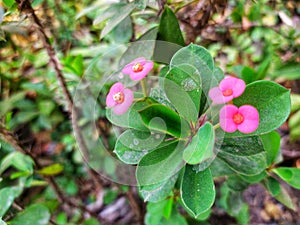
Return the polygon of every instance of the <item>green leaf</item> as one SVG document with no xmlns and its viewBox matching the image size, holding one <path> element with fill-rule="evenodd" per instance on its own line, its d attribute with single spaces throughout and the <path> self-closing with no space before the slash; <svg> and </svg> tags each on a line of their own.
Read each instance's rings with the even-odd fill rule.
<svg viewBox="0 0 300 225">
<path fill-rule="evenodd" d="M 280 126 L 287 119 L 290 112 L 290 92 L 286 89 L 280 85 L 274 82 L 268 81 L 256 81 L 246 86 L 244 93 L 233 101 L 235 105 L 240 106 L 248 104 L 254 106 L 258 110 L 259 114 L 259 125 L 256 131 L 249 134 L 243 134 L 238 131 L 232 134 L 228 134 L 228 136 L 250 136 L 267 133 L 272 131 Z"/>
<path fill-rule="evenodd" d="M 14 0 L 3 0 L 4 5 L 8 8 L 12 7 L 14 3 Z"/>
<path fill-rule="evenodd" d="M 90 218 L 86 220 L 83 222 L 83 225 L 101 225 L 97 219 L 94 218 Z"/>
<path fill-rule="evenodd" d="M 0 117 L 2 117 L 7 113 L 13 109 L 15 104 L 20 100 L 22 100 L 25 96 L 25 92 L 20 92 L 12 95 L 7 99 L 1 99 L 0 106 Z"/>
<path fill-rule="evenodd" d="M 291 99 L 291 113 L 295 112 L 299 110 L 300 110 L 300 95 L 298 94 L 292 94 L 290 95 Z"/>
<path fill-rule="evenodd" d="M 135 9 L 135 5 L 133 4 L 125 4 L 119 8 L 120 9 L 116 11 L 117 13 L 109 19 L 104 28 L 101 32 L 101 34 L 100 39 L 101 39 L 106 35 L 109 33 L 120 23 Z"/>
<path fill-rule="evenodd" d="M 207 169 L 203 171 L 199 172 L 194 171 L 192 166 L 186 164 L 185 172 L 182 181 L 180 190 L 181 194 L 182 201 L 186 208 L 188 209 L 192 216 L 196 217 L 210 209 L 214 202 L 215 198 L 215 188 L 210 170 L 211 169 Z"/>
<path fill-rule="evenodd" d="M 0 170 L 0 174 L 2 174 L 5 170 L 11 166 L 12 166 L 21 171 L 27 171 L 30 173 L 34 172 L 33 171 L 33 160 L 28 156 L 18 152 L 13 152 L 8 155 L 1 161 Z"/>
<path fill-rule="evenodd" d="M 174 67 L 167 72 L 164 77 L 160 79 L 160 84 L 166 95 L 169 100 L 179 114 L 183 116 L 186 120 L 194 122 L 198 119 L 198 117 L 200 106 L 201 92 L 201 86 L 200 88 L 201 83 L 199 74 L 197 74 L 197 70 L 193 67 L 188 65 L 181 65 L 177 67 Z"/>
<path fill-rule="evenodd" d="M 266 152 L 267 161 L 267 165 L 269 166 L 275 163 L 277 158 L 280 153 L 280 136 L 277 131 L 273 131 L 271 132 L 260 136 L 264 149 Z"/>
<path fill-rule="evenodd" d="M 36 171 L 38 173 L 42 175 L 50 176 L 54 176 L 60 174 L 64 169 L 63 165 L 62 165 L 58 163 L 54 164 L 53 164 L 49 166 L 48 166 Z"/>
<path fill-rule="evenodd" d="M 28 207 L 23 211 L 18 214 L 17 215 L 14 219 L 10 221 L 10 224 L 13 225 L 46 225 L 49 223 L 50 217 L 50 213 L 48 209 L 48 208 L 41 204 L 35 204 Z"/>
<path fill-rule="evenodd" d="M 139 113 L 143 121 L 147 127 L 151 130 L 153 130 L 169 134 L 176 137 L 187 137 L 189 134 L 190 129 L 189 127 L 189 123 L 168 107 L 160 104 L 153 104 L 139 111 Z"/>
<path fill-rule="evenodd" d="M 169 196 L 177 180 L 179 173 L 176 174 L 170 178 L 158 183 L 152 185 L 142 186 L 139 187 L 139 190 L 145 202 L 146 201 L 153 202 L 157 202 L 161 201 Z"/>
<path fill-rule="evenodd" d="M 110 37 L 112 37 L 113 41 L 117 42 L 118 43 L 122 43 L 124 44 L 130 42 L 131 37 L 132 39 L 133 29 L 133 23 L 130 16 L 128 16 L 118 24 L 112 31 L 109 36 Z"/>
<path fill-rule="evenodd" d="M 124 114 L 120 115 L 115 115 L 112 108 L 108 108 L 106 111 L 106 116 L 109 121 L 113 124 L 120 127 L 128 128 L 132 128 L 138 130 L 145 131 L 149 131 L 149 130 L 145 125 L 142 120 L 138 112 L 138 110 L 140 110 L 146 107 L 147 106 L 151 105 L 156 102 L 154 99 L 150 98 L 146 98 L 133 104 L 131 106 Z"/>
<path fill-rule="evenodd" d="M 274 198 L 290 209 L 295 210 L 296 208 L 291 197 L 284 187 L 280 184 L 277 182 L 280 186 L 280 189 L 279 194 L 275 195 Z M 270 191 L 271 195 L 274 190 L 269 189 L 268 185 L 265 187 Z"/>
<path fill-rule="evenodd" d="M 2 220 L 0 216 L 0 225 L 7 225 L 7 223 Z"/>
<path fill-rule="evenodd" d="M 213 87 L 218 86 L 218 81 L 220 77 L 220 71 L 214 67 L 214 62 L 212 57 L 208 51 L 204 48 L 200 46 L 194 44 L 190 44 L 189 46 L 182 48 L 175 53 L 171 60 L 170 65 L 170 69 L 177 67 L 181 65 L 188 65 L 191 67 L 196 68 L 197 73 L 200 77 L 199 81 L 203 82 L 201 87 L 203 92 L 201 99 L 201 107 L 200 105 L 201 112 L 204 112 L 209 105 L 205 98 L 208 94 L 209 90 Z"/>
<path fill-rule="evenodd" d="M 225 138 L 220 148 L 218 153 L 218 157 L 228 164 L 230 168 L 239 173 L 245 175 L 255 175 L 260 173 L 267 167 L 266 156 L 261 140 L 256 136 L 251 137 L 233 138 Z"/>
<path fill-rule="evenodd" d="M 277 77 L 283 78 L 287 80 L 295 80 L 300 78 L 300 72 L 299 74 L 300 68 L 300 67 L 299 63 L 293 62 L 291 62 L 284 65 L 277 69 L 273 72 L 273 77 L 275 78 L 279 78 Z"/>
<path fill-rule="evenodd" d="M 158 147 L 164 140 L 165 135 L 157 133 L 153 133 L 140 131 L 129 129 L 122 133 L 118 138 L 115 147 L 114 151 L 117 155 L 120 160 L 128 164 L 137 164 L 144 155 Z"/>
<path fill-rule="evenodd" d="M 214 157 L 214 151 L 213 153 L 214 147 L 215 137 L 214 130 L 212 124 L 207 122 L 198 130 L 197 134 L 193 137 L 191 141 L 185 149 L 183 155 L 183 159 L 189 164 L 198 164 L 203 162 L 204 161 Z"/>
<path fill-rule="evenodd" d="M 38 106 L 40 113 L 46 116 L 49 116 L 55 108 L 55 103 L 53 101 L 47 100 L 42 100 L 38 102 Z"/>
<path fill-rule="evenodd" d="M 296 168 L 283 167 L 279 167 L 271 170 L 273 172 L 286 182 L 291 186 L 297 189 L 300 189 L 300 169 Z"/>
<path fill-rule="evenodd" d="M 167 6 L 165 6 L 165 8 L 160 20 L 158 33 L 157 40 L 165 41 L 167 42 L 171 42 L 179 45 L 184 46 L 185 44 L 176 16 L 171 9 Z"/>
<path fill-rule="evenodd" d="M 275 178 L 271 177 L 267 177 L 265 180 L 265 185 L 266 187 L 273 197 L 279 195 L 281 191 L 280 184 Z"/>
<path fill-rule="evenodd" d="M 0 190 L 0 218 L 4 216 L 6 212 L 11 206 L 14 201 L 15 197 L 14 189 L 12 188 L 7 188 L 9 187 L 1 189 Z"/>
<path fill-rule="evenodd" d="M 175 175 L 181 170 L 184 165 L 182 158 L 182 150 L 184 146 L 184 143 L 176 141 L 171 141 L 168 145 L 158 148 L 144 156 L 139 163 L 136 171 L 136 175 L 138 183 L 141 186 L 158 185 L 162 182 L 166 182 L 167 180 L 172 178 L 176 179 Z"/>
</svg>

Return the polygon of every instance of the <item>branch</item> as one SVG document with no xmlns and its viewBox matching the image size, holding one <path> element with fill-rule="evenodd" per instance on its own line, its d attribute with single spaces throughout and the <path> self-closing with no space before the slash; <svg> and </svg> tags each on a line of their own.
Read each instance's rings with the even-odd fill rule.
<svg viewBox="0 0 300 225">
<path fill-rule="evenodd" d="M 76 108 L 73 103 L 73 100 L 69 91 L 67 88 L 66 82 L 63 76 L 61 69 L 62 67 L 57 57 L 56 57 L 54 48 L 52 47 L 49 39 L 46 34 L 43 26 L 39 19 L 36 15 L 33 9 L 29 0 L 15 0 L 18 6 L 19 13 L 25 13 L 30 19 L 32 23 L 38 32 L 50 59 L 50 62 L 53 64 L 57 79 L 58 79 L 59 85 L 62 90 L 64 96 L 67 103 L 68 112 L 71 118 L 71 121 L 75 136 L 77 140 L 79 147 L 82 151 L 84 159 L 88 161 L 89 157 L 88 153 L 88 149 L 86 145 L 83 137 L 80 131 L 80 128 L 78 124 L 78 113 Z M 102 190 L 103 188 L 102 182 L 99 177 L 95 176 L 94 172 L 88 167 L 88 171 L 96 186 L 98 190 Z"/>
</svg>

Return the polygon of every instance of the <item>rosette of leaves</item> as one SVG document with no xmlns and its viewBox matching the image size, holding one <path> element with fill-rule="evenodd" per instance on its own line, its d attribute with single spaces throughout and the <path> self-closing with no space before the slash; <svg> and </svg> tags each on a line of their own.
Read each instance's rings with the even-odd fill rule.
<svg viewBox="0 0 300 225">
<path fill-rule="evenodd" d="M 251 183 L 262 182 L 266 185 L 266 189 L 270 186 L 269 168 L 278 161 L 280 136 L 274 131 L 288 118 L 290 110 L 290 94 L 288 90 L 276 83 L 264 80 L 253 82 L 247 85 L 244 93 L 232 102 L 237 106 L 248 104 L 253 106 L 258 110 L 260 117 L 259 127 L 253 133 L 245 134 L 238 132 L 226 133 L 217 126 L 219 122 L 218 113 L 221 106 L 212 104 L 208 96 L 209 90 L 217 85 L 224 77 L 222 70 L 214 65 L 213 59 L 207 50 L 203 47 L 192 44 L 179 50 L 173 55 L 169 65 L 161 70 L 159 77 L 159 86 L 152 89 L 151 96 L 135 102 L 127 112 L 120 116 L 115 116 L 109 109 L 107 114 L 109 119 L 112 123 L 126 129 L 118 138 L 114 151 L 120 160 L 127 164 L 136 165 L 136 178 L 139 186 L 139 190 L 145 201 L 158 202 L 167 198 L 180 199 L 179 201 L 189 214 L 196 218 L 207 212 L 212 206 L 215 200 L 216 192 L 214 182 L 214 177 L 227 176 L 234 176 L 231 182 L 231 187 L 235 187 L 235 184 L 243 183 L 244 188 Z M 291 179 L 298 176 L 294 170 L 290 173 L 284 170 L 273 170 L 281 177 L 292 173 Z M 283 198 L 279 183 L 276 190 L 270 190 L 274 195 Z M 297 182 L 290 182 L 295 186 L 299 187 Z M 240 209 L 245 211 L 245 206 Z"/>
</svg>

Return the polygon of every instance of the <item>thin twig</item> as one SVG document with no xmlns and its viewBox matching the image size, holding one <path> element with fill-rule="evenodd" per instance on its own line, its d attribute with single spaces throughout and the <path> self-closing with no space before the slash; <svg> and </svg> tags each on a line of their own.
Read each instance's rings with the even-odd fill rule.
<svg viewBox="0 0 300 225">
<path fill-rule="evenodd" d="M 43 26 L 39 19 L 36 15 L 33 9 L 29 0 L 15 0 L 18 6 L 19 11 L 26 14 L 31 20 L 31 21 L 36 28 L 38 32 L 49 57 L 50 61 L 54 68 L 56 76 L 58 80 L 59 85 L 62 90 L 64 96 L 67 103 L 67 107 L 69 115 L 70 115 L 73 129 L 78 145 L 82 152 L 84 157 L 88 162 L 89 157 L 88 153 L 88 149 L 86 145 L 83 137 L 80 131 L 80 128 L 78 124 L 78 113 L 76 107 L 74 106 L 72 97 L 68 89 L 61 69 L 62 67 L 57 57 L 56 56 L 54 48 L 52 47 L 49 39 L 46 34 Z M 96 186 L 97 190 L 102 190 L 103 186 L 101 181 L 99 177 L 95 176 L 88 165 L 88 171 Z"/>
</svg>

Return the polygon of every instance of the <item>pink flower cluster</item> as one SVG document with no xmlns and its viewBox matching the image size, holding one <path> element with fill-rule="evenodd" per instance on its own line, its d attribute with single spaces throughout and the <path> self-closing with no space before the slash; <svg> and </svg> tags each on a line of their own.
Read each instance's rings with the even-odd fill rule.
<svg viewBox="0 0 300 225">
<path fill-rule="evenodd" d="M 106 103 L 107 107 L 112 108 L 114 108 L 114 113 L 118 115 L 124 114 L 128 109 L 131 105 L 134 99 L 134 97 L 133 92 L 129 89 L 124 88 L 123 84 L 119 82 L 118 82 L 111 86 L 109 93 L 106 98 Z M 123 73 L 130 76 L 131 79 L 136 81 L 142 79 L 150 72 L 154 65 L 152 61 L 147 60 L 144 58 L 138 58 L 133 61 L 125 66 L 122 70 Z"/>
<path fill-rule="evenodd" d="M 220 122 L 220 127 L 225 131 L 231 133 L 237 130 L 243 133 L 251 133 L 255 131 L 258 127 L 259 123 L 259 114 L 256 108 L 250 105 L 244 105 L 239 108 L 232 104 L 229 104 L 222 107 L 219 114 Z M 233 98 L 239 97 L 244 92 L 246 85 L 244 81 L 240 79 L 230 76 L 223 79 L 220 83 L 218 87 L 214 87 L 209 91 L 209 95 L 213 102 L 217 104 L 221 104 L 230 102 Z"/>
</svg>

